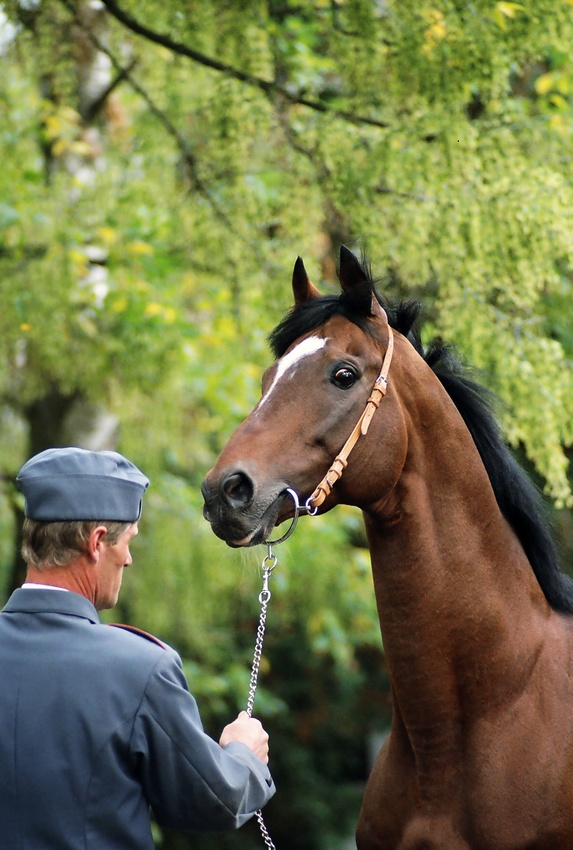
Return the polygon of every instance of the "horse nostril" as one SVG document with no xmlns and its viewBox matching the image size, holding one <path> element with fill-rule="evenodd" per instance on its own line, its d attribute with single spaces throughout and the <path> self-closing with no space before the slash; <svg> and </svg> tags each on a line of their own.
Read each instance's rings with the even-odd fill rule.
<svg viewBox="0 0 573 850">
<path fill-rule="evenodd" d="M 242 508 L 247 506 L 253 499 L 254 489 L 251 479 L 243 472 L 237 472 L 229 475 L 225 478 L 222 484 L 222 494 L 224 499 L 230 507 L 237 508 Z"/>
</svg>

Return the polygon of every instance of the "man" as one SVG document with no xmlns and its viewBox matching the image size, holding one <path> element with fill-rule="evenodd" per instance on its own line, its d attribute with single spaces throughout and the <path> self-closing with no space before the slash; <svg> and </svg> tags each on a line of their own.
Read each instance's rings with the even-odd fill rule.
<svg viewBox="0 0 573 850">
<path fill-rule="evenodd" d="M 26 462 L 16 480 L 26 499 L 22 552 L 28 564 L 27 582 L 13 594 L 0 615 L 0 846 L 17 850 L 152 850 L 149 807 L 162 827 L 189 830 L 225 830 L 241 826 L 275 793 L 268 767 L 268 738 L 259 721 L 242 714 L 224 729 L 218 744 L 204 732 L 194 699 L 189 692 L 178 654 L 151 636 L 101 624 L 97 611 L 116 605 L 124 569 L 131 565 L 130 543 L 137 533 L 143 494 L 150 482 L 135 466 L 118 453 L 66 448 L 45 451 Z"/>
</svg>

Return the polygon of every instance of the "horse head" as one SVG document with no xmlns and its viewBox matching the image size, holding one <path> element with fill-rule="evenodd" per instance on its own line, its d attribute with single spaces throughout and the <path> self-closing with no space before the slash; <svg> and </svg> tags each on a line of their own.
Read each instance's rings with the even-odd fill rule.
<svg viewBox="0 0 573 850">
<path fill-rule="evenodd" d="M 216 534 L 232 546 L 251 546 L 268 539 L 274 526 L 292 516 L 293 507 L 286 490 L 294 490 L 302 502 L 309 499 L 352 432 L 366 406 L 388 350 L 392 334 L 387 315 L 376 295 L 371 277 L 348 249 L 341 247 L 339 273 L 342 294 L 321 296 L 309 279 L 302 260 L 298 258 L 292 275 L 295 305 L 269 337 L 277 360 L 264 372 L 261 398 L 252 412 L 236 430 L 203 483 L 204 513 Z M 400 474 L 406 454 L 406 431 L 401 405 L 391 386 L 371 429 L 358 440 L 341 481 L 327 494 L 319 510 L 327 511 L 340 501 L 364 508 L 388 495 Z M 384 453 L 386 464 L 381 463 L 380 454 Z"/>
</svg>

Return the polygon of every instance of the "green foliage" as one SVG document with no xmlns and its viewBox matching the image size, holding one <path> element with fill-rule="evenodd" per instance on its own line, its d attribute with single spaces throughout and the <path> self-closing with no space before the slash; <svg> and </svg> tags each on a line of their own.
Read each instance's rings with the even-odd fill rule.
<svg viewBox="0 0 573 850">
<path fill-rule="evenodd" d="M 291 302 L 290 275 L 297 253 L 304 256 L 313 279 L 327 289 L 334 281 L 334 258 L 341 240 L 367 251 L 375 273 L 393 282 L 396 295 L 423 299 L 432 331 L 452 341 L 501 399 L 500 415 L 508 441 L 525 453 L 549 495 L 560 506 L 571 504 L 568 457 L 573 441 L 573 334 L 570 315 L 573 217 L 572 189 L 573 6 L 570 0 L 528 2 L 373 0 L 239 2 L 194 0 L 104 2 L 108 11 L 76 0 L 4 1 L 0 6 L 14 28 L 0 25 L 0 341 L 0 467 L 6 484 L 0 509 L 3 575 L 9 575 L 14 496 L 11 480 L 30 448 L 31 408 L 47 406 L 47 395 L 98 403 L 116 415 L 121 426 L 119 447 L 150 474 L 153 481 L 122 602 L 124 616 L 156 632 L 180 650 L 209 728 L 215 734 L 244 703 L 256 620 L 260 554 L 230 552 L 213 536 L 201 517 L 200 482 L 229 435 L 257 400 L 262 369 L 270 362 L 265 337 Z M 304 522 L 279 552 L 258 706 L 273 735 L 273 766 L 282 792 L 268 812 L 284 850 L 292 845 L 292 821 L 304 827 L 306 848 L 335 847 L 360 805 L 351 784 L 365 779 L 364 736 L 388 721 L 387 690 L 365 549 L 355 512 L 338 509 L 331 516 Z M 256 840 L 249 831 L 220 839 L 221 848 L 249 846 Z"/>
</svg>

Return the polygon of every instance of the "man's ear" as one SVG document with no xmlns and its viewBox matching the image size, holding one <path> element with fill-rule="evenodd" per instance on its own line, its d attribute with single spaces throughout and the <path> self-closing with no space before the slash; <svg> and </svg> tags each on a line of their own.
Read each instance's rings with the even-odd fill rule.
<svg viewBox="0 0 573 850">
<path fill-rule="evenodd" d="M 87 543 L 87 553 L 90 559 L 96 562 L 99 560 L 101 549 L 101 545 L 104 541 L 108 531 L 106 526 L 101 525 L 93 529 L 89 536 Z"/>
</svg>

